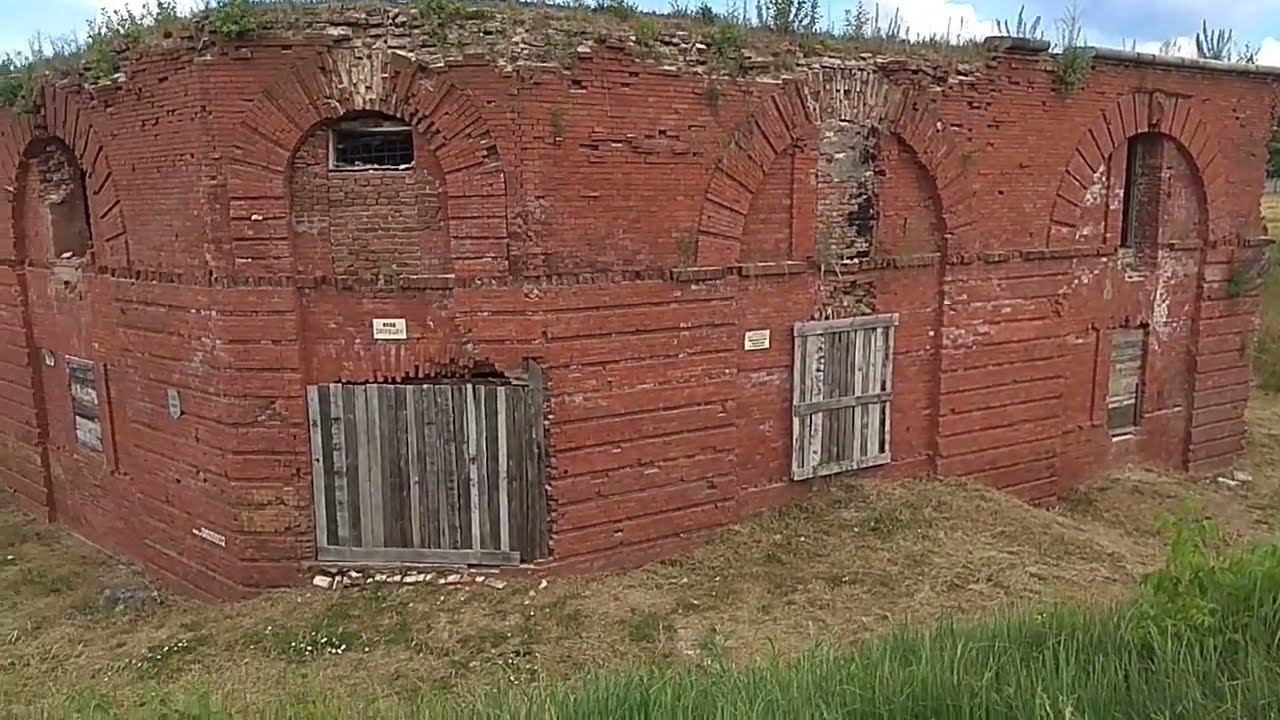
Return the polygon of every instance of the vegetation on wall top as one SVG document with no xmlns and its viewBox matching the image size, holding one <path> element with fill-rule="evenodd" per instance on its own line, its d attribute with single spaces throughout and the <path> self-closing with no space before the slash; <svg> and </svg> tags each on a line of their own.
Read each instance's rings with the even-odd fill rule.
<svg viewBox="0 0 1280 720">
<path fill-rule="evenodd" d="M 1045 23 L 1041 17 L 1028 18 L 1023 7 L 1015 19 L 996 21 L 991 28 L 966 27 L 962 21 L 944 32 L 926 35 L 911 31 L 897 11 L 888 14 L 877 3 L 860 0 L 839 19 L 824 15 L 818 0 L 732 0 L 720 11 L 704 0 L 695 5 L 673 0 L 667 14 L 642 13 L 632 0 L 557 0 L 532 4 L 478 0 L 359 0 L 339 3 L 328 0 L 209 0 L 204 9 L 188 16 L 178 12 L 174 0 L 148 0 L 139 7 L 106 10 L 89 23 L 83 36 L 33 36 L 27 50 L 0 56 L 0 105 L 34 112 L 41 78 L 77 78 L 88 86 L 120 80 L 129 58 L 155 43 L 194 43 L 207 36 L 240 39 L 262 34 L 295 34 L 322 29 L 330 20 L 340 25 L 375 22 L 379 12 L 393 13 L 416 38 L 417 48 L 434 52 L 482 51 L 500 62 L 515 63 L 526 60 L 574 65 L 578 47 L 608 37 L 629 41 L 638 56 L 667 63 L 697 65 L 714 74 L 740 75 L 789 71 L 804 57 L 825 56 L 848 57 L 870 52 L 970 59 L 985 57 L 979 40 L 990 32 L 1043 40 Z M 1057 20 L 1058 84 L 1066 92 L 1085 85 L 1090 65 L 1079 2 L 1071 0 Z M 1196 41 L 1207 53 L 1239 58 L 1256 57 L 1256 51 L 1236 51 L 1229 31 L 1210 31 L 1206 23 Z"/>
</svg>

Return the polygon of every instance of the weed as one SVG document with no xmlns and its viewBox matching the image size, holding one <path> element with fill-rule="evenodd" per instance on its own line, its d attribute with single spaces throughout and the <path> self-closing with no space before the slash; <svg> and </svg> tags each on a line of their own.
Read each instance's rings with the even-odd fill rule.
<svg viewBox="0 0 1280 720">
<path fill-rule="evenodd" d="M 634 17 L 638 12 L 638 8 L 632 3 L 627 0 L 596 0 L 593 8 L 595 12 L 607 15 L 622 21 L 627 21 Z"/>
<path fill-rule="evenodd" d="M 819 10 L 818 0 L 757 0 L 756 10 L 757 16 L 757 24 L 779 34 L 813 34 L 818 30 L 821 14 Z"/>
<path fill-rule="evenodd" d="M 651 47 L 657 42 L 661 29 L 659 23 L 654 19 L 647 17 L 641 17 L 636 19 L 633 26 L 636 42 L 642 46 L 647 47 Z"/>
<path fill-rule="evenodd" d="M 259 20 L 256 10 L 250 0 L 220 0 L 209 10 L 207 18 L 209 27 L 214 33 L 228 37 L 237 38 L 243 38 L 253 35 L 259 28 Z"/>
<path fill-rule="evenodd" d="M 715 23 L 710 29 L 710 36 L 706 39 L 714 64 L 727 73 L 733 75 L 741 75 L 745 69 L 743 53 L 746 37 L 745 29 L 737 23 L 724 21 Z"/>
<path fill-rule="evenodd" d="M 899 10 L 896 8 L 893 15 L 881 18 L 880 7 L 877 2 L 870 9 L 860 0 L 853 8 L 846 10 L 842 32 L 843 38 L 858 41 L 873 40 L 883 42 L 897 42 L 905 39 L 909 31 L 904 27 Z"/>
<path fill-rule="evenodd" d="M 460 0 L 415 0 L 414 7 L 417 11 L 419 20 L 423 25 L 426 36 L 434 43 L 441 44 L 448 40 L 448 29 L 468 14 L 467 6 Z"/>
<path fill-rule="evenodd" d="M 10 54 L 0 58 L 0 105 L 11 107 L 25 114 L 34 114 L 37 88 L 35 67 L 29 59 Z"/>
<path fill-rule="evenodd" d="M 1040 40 L 1044 39 L 1044 32 L 1042 26 L 1042 17 L 1038 15 L 1029 21 L 1025 18 L 1025 5 L 1021 5 L 1015 21 L 1011 23 L 1007 20 L 996 20 L 996 26 L 1000 33 L 1006 36 Z"/>
<path fill-rule="evenodd" d="M 719 108 L 723 104 L 724 94 L 722 88 L 718 85 L 713 83 L 708 85 L 704 91 L 704 98 L 708 105 L 713 111 Z"/>
<path fill-rule="evenodd" d="M 1057 59 L 1057 81 L 1059 89 L 1065 92 L 1071 92 L 1084 88 L 1092 67 L 1092 53 L 1086 48 L 1071 48 L 1061 53 Z"/>
<path fill-rule="evenodd" d="M 697 260 L 698 244 L 698 239 L 696 234 L 691 233 L 677 239 L 676 244 L 676 252 L 678 261 L 681 267 L 691 267 L 695 265 Z"/>
<path fill-rule="evenodd" d="M 172 640 L 162 644 L 149 647 L 143 655 L 133 661 L 132 667 L 143 675 L 154 677 L 162 675 L 173 670 L 175 661 L 194 653 L 203 643 L 203 637 L 196 635 L 191 635 Z"/>
<path fill-rule="evenodd" d="M 550 112 L 549 121 L 553 139 L 557 141 L 562 140 L 566 135 L 567 131 L 563 111 L 558 107 L 553 107 Z"/>
<path fill-rule="evenodd" d="M 19 582 L 26 591 L 39 593 L 45 595 L 53 595 L 66 593 L 78 588 L 77 578 L 73 575 L 37 566 L 24 566 L 19 571 Z"/>
<path fill-rule="evenodd" d="M 1198 31 L 1195 39 L 1197 58 L 1224 61 L 1232 60 L 1234 46 L 1233 31 L 1226 29 L 1210 30 L 1206 19 L 1202 23 L 1202 29 Z"/>
<path fill-rule="evenodd" d="M 699 23 L 706 25 L 713 25 L 719 21 L 720 17 L 710 4 L 704 1 L 699 4 L 694 12 L 694 16 Z"/>
<path fill-rule="evenodd" d="M 728 659 L 726 638 L 718 629 L 713 627 L 706 632 L 700 640 L 698 646 L 700 654 L 706 664 L 713 666 L 721 666 L 726 663 Z"/>
<path fill-rule="evenodd" d="M 1083 13 L 1079 0 L 1070 0 L 1065 8 L 1063 16 L 1055 22 L 1058 32 L 1057 48 L 1059 52 L 1056 71 L 1058 88 L 1064 92 L 1072 92 L 1083 88 L 1086 83 L 1092 67 L 1092 52 L 1086 47 L 1087 39 L 1084 34 L 1084 26 Z"/>
<path fill-rule="evenodd" d="M 632 642 L 653 645 L 660 644 L 669 634 L 671 630 L 670 624 L 662 614 L 652 611 L 634 612 L 627 622 L 627 636 Z"/>
</svg>

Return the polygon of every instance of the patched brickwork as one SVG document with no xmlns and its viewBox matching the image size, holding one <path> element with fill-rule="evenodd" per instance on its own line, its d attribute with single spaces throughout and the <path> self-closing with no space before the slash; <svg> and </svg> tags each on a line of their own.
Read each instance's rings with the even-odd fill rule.
<svg viewBox="0 0 1280 720">
<path fill-rule="evenodd" d="M 414 132 L 414 162 L 412 168 L 362 171 L 331 169 L 330 122 L 315 128 L 294 154 L 290 167 L 289 192 L 295 252 L 302 274 L 351 280 L 446 274 L 450 268 L 449 247 L 439 163 L 427 147 L 427 138 Z"/>
<path fill-rule="evenodd" d="M 1228 467 L 1242 448 L 1256 295 L 1229 292 L 1232 270 L 1257 244 L 1262 152 L 1280 96 L 1269 76 L 1096 59 L 1086 87 L 1064 95 L 1045 56 L 1004 51 L 977 65 L 878 57 L 805 60 L 775 77 L 727 78 L 637 59 L 624 41 L 572 46 L 573 63 L 533 66 L 518 56 L 438 60 L 405 33 L 364 17 L 322 33 L 161 49 L 132 59 L 122 84 L 92 89 L 46 88 L 35 117 L 0 114 L 0 483 L 24 505 L 147 567 L 169 583 L 199 596 L 229 598 L 296 581 L 316 557 L 306 385 L 314 383 L 422 380 L 476 374 L 519 378 L 532 359 L 546 372 L 550 570 L 617 568 L 680 552 L 704 532 L 805 493 L 815 484 L 790 482 L 794 323 L 872 313 L 896 314 L 890 465 L 830 482 L 934 473 L 968 477 L 1043 503 L 1117 462 L 1138 461 L 1203 472 Z M 337 171 L 329 167 L 328 129 L 335 121 L 375 112 L 413 126 L 413 168 Z M 53 258 L 40 149 L 61 143 L 70 176 L 81 173 L 92 243 L 85 260 L 65 265 Z M 1114 440 L 1105 425 L 1110 338 L 1120 329 L 1143 328 L 1148 342 L 1137 431 Z M 1155 183 L 1138 225 L 1151 250 L 1134 264 L 1121 251 L 1127 141 L 1136 136 L 1155 138 L 1142 175 Z M 93 363 L 103 440 L 101 452 L 77 444 L 67 359 Z M 404 319 L 406 339 L 374 340 L 373 318 Z"/>
</svg>

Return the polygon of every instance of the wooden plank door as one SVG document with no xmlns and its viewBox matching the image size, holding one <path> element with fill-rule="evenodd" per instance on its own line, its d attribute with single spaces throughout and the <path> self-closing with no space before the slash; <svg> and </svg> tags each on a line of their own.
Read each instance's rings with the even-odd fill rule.
<svg viewBox="0 0 1280 720">
<path fill-rule="evenodd" d="M 413 563 L 517 564 L 546 557 L 548 541 L 541 382 L 539 375 L 529 384 L 470 382 L 430 384 L 327 384 L 308 387 L 315 522 L 319 560 Z"/>
</svg>

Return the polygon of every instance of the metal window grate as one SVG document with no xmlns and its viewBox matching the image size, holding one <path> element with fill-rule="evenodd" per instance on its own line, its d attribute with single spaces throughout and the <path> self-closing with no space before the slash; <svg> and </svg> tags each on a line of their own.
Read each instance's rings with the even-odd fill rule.
<svg viewBox="0 0 1280 720">
<path fill-rule="evenodd" d="M 332 129 L 332 168 L 336 170 L 405 169 L 413 167 L 414 155 L 412 129 L 406 126 L 389 127 L 340 127 Z"/>
<path fill-rule="evenodd" d="M 897 315 L 878 315 L 839 320 L 796 324 L 795 331 L 793 401 L 793 479 L 800 480 L 888 463 L 891 457 L 889 445 L 891 412 L 893 339 Z"/>
</svg>

